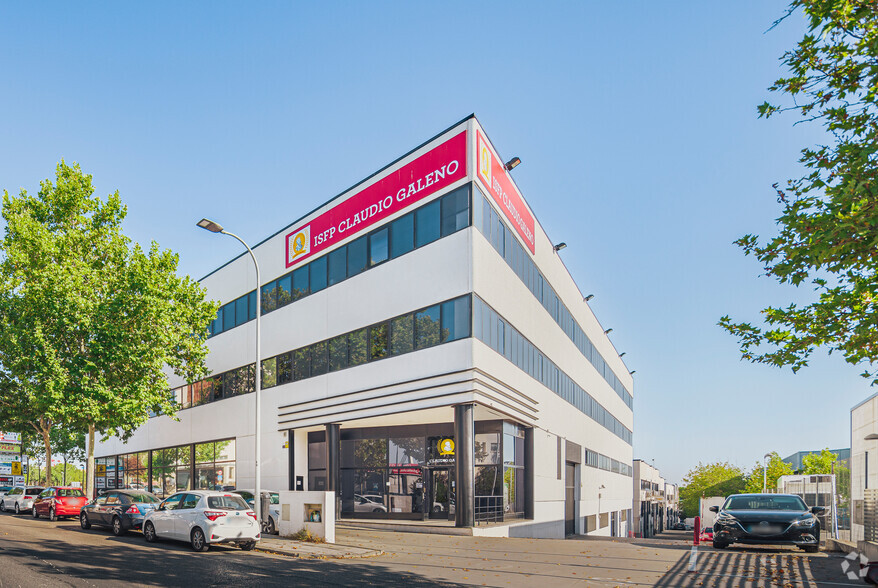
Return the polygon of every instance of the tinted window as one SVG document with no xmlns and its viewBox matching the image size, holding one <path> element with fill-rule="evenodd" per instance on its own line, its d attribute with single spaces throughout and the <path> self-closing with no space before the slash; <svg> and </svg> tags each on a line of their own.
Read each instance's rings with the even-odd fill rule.
<svg viewBox="0 0 878 588">
<path fill-rule="evenodd" d="M 327 272 L 327 257 L 323 256 L 309 264 L 310 276 L 310 292 L 316 292 L 326 288 Z"/>
<path fill-rule="evenodd" d="M 440 236 L 440 202 L 437 200 L 419 209 L 415 212 L 416 220 L 416 235 L 415 246 L 420 247 L 438 239 Z"/>
<path fill-rule="evenodd" d="M 310 374 L 310 355 L 308 347 L 293 352 L 293 381 L 297 381 L 303 379 L 308 378 Z"/>
<path fill-rule="evenodd" d="M 348 255 L 348 276 L 353 276 L 365 270 L 368 266 L 367 249 L 367 236 L 363 236 L 350 243 L 347 247 Z"/>
<path fill-rule="evenodd" d="M 209 509 L 210 508 L 225 510 L 249 510 L 249 506 L 245 502 L 239 495 L 231 495 L 215 496 L 209 496 L 207 499 Z"/>
<path fill-rule="evenodd" d="M 238 298 L 235 302 L 235 309 L 236 325 L 242 324 L 248 320 L 248 301 L 246 296 Z"/>
<path fill-rule="evenodd" d="M 309 292 L 309 267 L 307 265 L 296 270 L 292 274 L 292 300 L 296 300 L 308 294 Z"/>
<path fill-rule="evenodd" d="M 287 383 L 292 381 L 292 365 L 291 354 L 286 353 L 277 357 L 277 383 L 278 385 Z"/>
<path fill-rule="evenodd" d="M 387 356 L 388 345 L 387 336 L 387 324 L 383 323 L 369 328 L 369 360 L 379 359 Z"/>
<path fill-rule="evenodd" d="M 342 335 L 329 341 L 329 371 L 335 371 L 343 369 L 347 367 L 347 335 Z"/>
<path fill-rule="evenodd" d="M 441 337 L 442 342 L 464 338 L 470 336 L 470 320 L 469 297 L 464 297 L 443 303 L 441 317 L 442 322 Z"/>
<path fill-rule="evenodd" d="M 257 306 L 257 294 L 255 290 L 246 296 L 248 303 L 248 320 L 253 320 L 256 318 Z"/>
<path fill-rule="evenodd" d="M 276 301 L 275 291 L 277 283 L 276 281 L 263 285 L 261 290 L 262 294 L 262 298 L 261 302 L 262 306 L 262 313 L 264 314 L 277 308 Z"/>
<path fill-rule="evenodd" d="M 344 246 L 329 253 L 328 258 L 328 284 L 331 286 L 343 280 L 347 277 L 347 252 Z"/>
<path fill-rule="evenodd" d="M 392 222 L 390 226 L 390 235 L 391 239 L 390 252 L 391 258 L 395 258 L 414 249 L 414 214 L 410 213 Z"/>
<path fill-rule="evenodd" d="M 415 314 L 415 345 L 416 349 L 421 349 L 439 344 L 440 338 L 440 309 L 439 305 L 435 305 Z"/>
<path fill-rule="evenodd" d="M 355 366 L 366 362 L 367 356 L 366 350 L 367 344 L 367 330 L 366 328 L 349 333 L 349 366 Z"/>
<path fill-rule="evenodd" d="M 369 237 L 370 265 L 376 265 L 385 261 L 388 259 L 388 236 L 389 232 L 388 228 L 384 228 L 373 233 Z"/>
<path fill-rule="evenodd" d="M 165 501 L 164 505 L 165 509 L 175 509 L 179 504 L 184 495 L 185 494 L 175 494 L 170 497 Z"/>
<path fill-rule="evenodd" d="M 234 302 L 222 306 L 223 328 L 224 331 L 235 327 L 235 309 Z"/>
<path fill-rule="evenodd" d="M 407 315 L 396 318 L 391 321 L 391 355 L 397 355 L 413 351 L 414 333 L 414 328 L 413 315 Z"/>
<path fill-rule="evenodd" d="M 327 373 L 327 346 L 326 342 L 320 342 L 311 346 L 311 376 L 315 376 Z"/>
<path fill-rule="evenodd" d="M 443 236 L 448 235 L 464 228 L 469 225 L 469 186 L 467 185 L 445 196 L 441 200 L 441 232 Z"/>
<path fill-rule="evenodd" d="M 57 494 L 60 497 L 85 497 L 82 491 L 78 489 L 60 488 L 62 489 L 58 489 Z"/>
<path fill-rule="evenodd" d="M 156 496 L 146 493 L 139 493 L 137 494 L 131 494 L 127 495 L 127 499 L 135 503 L 155 503 L 160 501 Z"/>
<path fill-rule="evenodd" d="M 197 495 L 191 494 L 187 494 L 183 500 L 179 504 L 178 509 L 192 509 L 196 507 L 199 501 L 200 497 Z"/>
</svg>

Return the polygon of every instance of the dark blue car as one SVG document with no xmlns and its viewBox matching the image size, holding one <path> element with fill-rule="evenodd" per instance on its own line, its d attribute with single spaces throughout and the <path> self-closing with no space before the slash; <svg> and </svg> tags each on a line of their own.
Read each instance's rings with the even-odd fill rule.
<svg viewBox="0 0 878 588">
<path fill-rule="evenodd" d="M 111 490 L 82 507 L 79 517 L 82 529 L 89 529 L 92 525 L 109 527 L 117 537 L 132 529 L 141 529 L 145 514 L 151 511 L 160 503 L 160 499 L 151 493 L 141 490 Z"/>
</svg>

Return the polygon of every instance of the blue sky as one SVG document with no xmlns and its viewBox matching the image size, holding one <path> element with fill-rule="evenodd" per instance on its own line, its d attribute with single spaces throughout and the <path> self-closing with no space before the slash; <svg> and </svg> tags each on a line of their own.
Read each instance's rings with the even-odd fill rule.
<svg viewBox="0 0 878 588">
<path fill-rule="evenodd" d="M 103 195 L 118 189 L 129 210 L 125 231 L 142 244 L 154 240 L 180 254 L 180 270 L 198 279 L 239 252 L 234 239 L 216 239 L 193 224 L 208 215 L 251 242 L 259 241 L 473 111 L 503 157 L 522 157 L 514 177 L 550 237 L 569 244 L 561 255 L 583 292 L 596 294 L 591 305 L 635 375 L 635 457 L 651 460 L 674 481 L 699 461 L 727 460 L 748 468 L 765 453 L 849 446 L 849 408 L 873 392 L 856 367 L 818 352 L 808 370 L 798 373 L 739 362 L 735 341 L 715 325 L 723 314 L 755 321 L 762 306 L 809 299 L 810 291 L 781 287 L 759 276 L 760 267 L 731 243 L 746 232 L 770 236 L 779 212 L 771 184 L 799 174 L 798 149 L 825 138 L 819 126 L 793 125 L 794 117 L 757 120 L 756 105 L 769 97 L 766 87 L 783 72 L 777 58 L 803 35 L 804 21 L 797 15 L 766 33 L 787 5 L 774 0 L 742 0 L 738 2 L 549 2 L 477 2 L 411 3 L 398 2 L 2 3 L 0 12 L 0 189 L 35 191 L 61 158 L 80 163 Z"/>
</svg>

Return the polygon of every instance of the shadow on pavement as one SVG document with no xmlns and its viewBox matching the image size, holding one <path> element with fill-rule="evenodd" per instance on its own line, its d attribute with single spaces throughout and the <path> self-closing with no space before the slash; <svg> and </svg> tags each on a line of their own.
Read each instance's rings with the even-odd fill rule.
<svg viewBox="0 0 878 588">
<path fill-rule="evenodd" d="M 185 542 L 169 541 L 146 545 L 142 537 L 134 534 L 118 537 L 108 534 L 105 539 L 113 545 L 99 547 L 69 543 L 63 540 L 43 540 L 37 549 L 25 544 L 6 543 L 0 554 L 5 558 L 16 558 L 19 564 L 32 568 L 36 576 L 57 576 L 59 581 L 68 581 L 72 578 L 95 581 L 105 585 L 140 584 L 158 586 L 232 585 L 237 586 L 374 586 L 398 584 L 420 586 L 456 586 L 460 584 L 439 582 L 433 577 L 388 569 L 373 562 L 360 564 L 353 560 L 307 560 L 242 552 L 235 547 L 213 546 L 208 553 L 194 553 Z M 59 527 L 65 531 L 76 532 L 75 528 Z"/>
</svg>

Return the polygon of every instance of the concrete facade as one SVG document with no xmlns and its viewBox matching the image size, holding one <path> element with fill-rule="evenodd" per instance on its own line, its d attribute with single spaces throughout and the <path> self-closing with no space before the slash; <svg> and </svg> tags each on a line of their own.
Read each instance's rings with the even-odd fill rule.
<svg viewBox="0 0 878 588">
<path fill-rule="evenodd" d="M 515 528 L 519 536 L 562 537 L 571 531 L 604 535 L 628 535 L 632 499 L 632 378 L 538 221 L 534 224 L 533 253 L 513 226 L 513 219 L 488 195 L 488 186 L 476 182 L 476 136 L 487 137 L 475 117 L 465 119 L 347 191 L 253 247 L 261 269 L 263 285 L 294 270 L 285 251 L 290 230 L 310 222 L 419 159 L 463 132 L 467 139 L 465 175 L 422 200 L 352 234 L 321 252 L 323 256 L 459 189 L 470 190 L 467 226 L 261 316 L 261 356 L 263 360 L 365 328 L 388 323 L 395 317 L 463 297 L 470 301 L 470 336 L 334 371 L 264 388 L 261 394 L 261 431 L 255 431 L 254 394 L 243 393 L 179 410 L 176 420 L 166 416 L 153 417 L 126 442 L 114 438 L 97 444 L 96 456 L 109 457 L 218 440 L 234 440 L 234 474 L 237 487 L 254 488 L 255 434 L 261 435 L 261 488 L 314 490 L 315 438 L 332 425 L 340 425 L 341 435 L 380 430 L 392 438 L 399 427 L 431 427 L 451 436 L 455 406 L 472 404 L 478 443 L 478 426 L 503 426 L 503 451 L 514 441 L 526 451 L 519 473 L 527 479 L 518 491 L 509 487 L 509 464 L 498 462 L 504 476 L 498 495 L 508 520 L 513 491 L 528 494 Z M 561 303 L 549 310 L 520 276 L 526 261 L 516 258 L 514 268 L 477 224 L 478 208 L 487 204 L 506 226 L 506 252 L 515 239 Z M 216 374 L 256 362 L 254 319 L 209 337 L 207 366 Z M 224 304 L 246 295 L 256 286 L 253 262 L 245 253 L 200 280 L 210 297 Z M 520 366 L 535 359 L 557 376 L 554 390 Z M 371 516 L 406 515 L 386 498 Z M 503 331 L 497 343 L 476 320 L 480 318 Z M 403 470 L 392 462 L 383 474 L 388 481 Z M 169 387 L 187 392 L 187 384 L 170 375 Z M 154 456 L 149 465 L 151 487 L 156 487 Z M 583 410 L 603 411 L 600 422 Z M 205 246 L 222 236 L 204 234 Z M 410 470 L 430 465 L 413 459 Z M 269 231 L 276 219 L 266 218 Z"/>
</svg>

